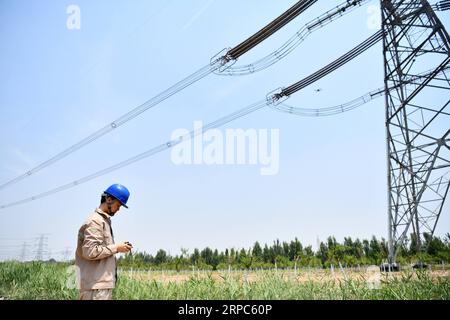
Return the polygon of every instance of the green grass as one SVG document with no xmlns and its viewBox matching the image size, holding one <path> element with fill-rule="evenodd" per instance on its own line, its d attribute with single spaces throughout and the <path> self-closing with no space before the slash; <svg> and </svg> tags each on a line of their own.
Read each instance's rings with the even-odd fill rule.
<svg viewBox="0 0 450 320">
<path fill-rule="evenodd" d="M 218 279 L 208 272 L 205 276 L 190 276 L 187 281 L 177 282 L 164 282 L 156 280 L 138 280 L 126 273 L 122 273 L 118 284 L 113 294 L 113 299 L 274 299 L 328 299 L 337 300 L 369 299 L 410 300 L 441 299 L 448 300 L 450 296 L 450 280 L 448 276 L 434 277 L 427 271 L 421 271 L 417 272 L 407 271 L 393 278 L 382 274 L 380 286 L 376 289 L 369 288 L 363 276 L 351 280 L 329 281 L 299 281 L 295 278 L 283 277 L 282 272 L 264 271 L 258 271 L 258 280 L 253 282 L 244 282 L 242 276 L 229 275 L 225 271 Z M 7 299 L 78 299 L 78 290 L 71 288 L 71 274 L 66 264 L 47 264 L 36 262 L 29 263 L 5 262 L 0 264 L 0 297 Z"/>
</svg>

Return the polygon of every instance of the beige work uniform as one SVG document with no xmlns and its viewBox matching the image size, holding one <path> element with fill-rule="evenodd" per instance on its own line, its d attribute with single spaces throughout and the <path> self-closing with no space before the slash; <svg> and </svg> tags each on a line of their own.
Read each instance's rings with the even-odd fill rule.
<svg viewBox="0 0 450 320">
<path fill-rule="evenodd" d="M 114 240 L 111 225 L 111 216 L 97 208 L 94 212 L 79 229 L 75 263 L 79 270 L 79 281 L 80 299 L 112 299 L 112 289 L 115 287 L 117 275 L 115 254 L 118 252 Z"/>
</svg>

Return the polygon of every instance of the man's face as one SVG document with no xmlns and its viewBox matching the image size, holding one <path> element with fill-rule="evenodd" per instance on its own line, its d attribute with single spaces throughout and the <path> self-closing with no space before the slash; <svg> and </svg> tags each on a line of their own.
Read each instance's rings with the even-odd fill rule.
<svg viewBox="0 0 450 320">
<path fill-rule="evenodd" d="M 114 214 L 118 212 L 120 210 L 121 204 L 117 199 L 113 199 L 115 200 L 112 200 L 111 207 L 111 213 Z"/>
</svg>

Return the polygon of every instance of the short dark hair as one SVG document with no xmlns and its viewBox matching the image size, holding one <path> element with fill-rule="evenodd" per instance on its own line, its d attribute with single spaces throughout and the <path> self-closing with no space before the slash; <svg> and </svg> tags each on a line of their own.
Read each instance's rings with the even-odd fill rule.
<svg viewBox="0 0 450 320">
<path fill-rule="evenodd" d="M 101 201 L 100 205 L 101 204 L 105 203 L 107 198 L 109 197 L 114 200 L 116 200 L 116 198 L 108 194 L 104 193 L 101 196 Z"/>
</svg>

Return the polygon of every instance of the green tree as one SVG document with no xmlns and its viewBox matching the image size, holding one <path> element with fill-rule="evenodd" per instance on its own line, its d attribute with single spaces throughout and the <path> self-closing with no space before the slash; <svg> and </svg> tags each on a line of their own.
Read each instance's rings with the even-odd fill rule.
<svg viewBox="0 0 450 320">
<path fill-rule="evenodd" d="M 274 243 L 272 247 L 273 254 L 273 258 L 277 256 L 283 256 L 284 252 L 283 253 L 283 249 L 280 243 L 279 239 L 277 239 Z"/>
<path fill-rule="evenodd" d="M 211 265 L 212 265 L 214 270 L 216 270 L 217 267 L 220 262 L 218 250 L 216 249 L 215 249 L 212 256 Z"/>
<path fill-rule="evenodd" d="M 258 241 L 257 240 L 254 244 L 252 251 L 252 255 L 255 259 L 260 260 L 263 258 L 263 251 Z"/>
<path fill-rule="evenodd" d="M 191 263 L 195 265 L 198 265 L 200 258 L 200 253 L 198 249 L 196 248 L 195 248 L 193 253 L 191 257 Z"/>
<path fill-rule="evenodd" d="M 369 248 L 370 248 L 369 252 L 369 256 L 371 259 L 373 264 L 374 263 L 381 263 L 381 246 L 379 242 L 374 235 L 370 241 Z"/>
<path fill-rule="evenodd" d="M 288 258 L 284 256 L 280 255 L 276 256 L 275 260 L 278 268 L 285 268 L 290 266 L 290 263 Z"/>
<path fill-rule="evenodd" d="M 303 255 L 303 249 L 302 245 L 298 239 L 296 237 L 295 240 L 290 242 L 289 249 L 289 260 L 292 261 L 296 260 L 297 259 L 301 256 Z"/>
<path fill-rule="evenodd" d="M 208 247 L 207 247 L 201 251 L 200 254 L 201 257 L 205 263 L 212 266 L 213 264 L 213 251 Z"/>
<path fill-rule="evenodd" d="M 289 243 L 284 241 L 282 244 L 282 255 L 287 258 L 289 259 L 290 248 Z"/>
<path fill-rule="evenodd" d="M 364 255 L 364 252 L 363 245 L 359 239 L 357 238 L 353 244 L 353 253 L 357 260 L 361 259 Z"/>
<path fill-rule="evenodd" d="M 354 243 L 351 237 L 344 237 L 344 241 L 343 245 L 345 246 L 345 254 L 351 256 L 351 255 L 355 255 L 354 247 Z"/>
<path fill-rule="evenodd" d="M 320 260 L 324 267 L 328 259 L 328 253 L 329 249 L 328 249 L 327 245 L 322 242 L 321 242 L 319 246 L 319 249 L 317 253 L 317 256 Z"/>
<path fill-rule="evenodd" d="M 167 262 L 167 254 L 164 250 L 160 249 L 157 253 L 155 257 L 155 264 L 159 265 L 163 263 Z"/>
<path fill-rule="evenodd" d="M 272 255 L 270 250 L 267 244 L 265 244 L 263 251 L 263 261 L 267 263 L 272 262 Z"/>
<path fill-rule="evenodd" d="M 337 244 L 337 242 L 334 236 L 329 236 L 327 239 L 327 246 L 329 250 L 332 250 Z"/>
<path fill-rule="evenodd" d="M 445 251 L 445 244 L 440 238 L 432 236 L 428 233 L 424 233 L 424 245 L 428 254 L 433 256 L 437 256 L 439 252 Z"/>
<path fill-rule="evenodd" d="M 415 234 L 413 233 L 411 233 L 410 236 L 410 242 L 409 253 L 410 255 L 414 255 L 418 253 L 417 246 L 418 246 L 418 242 Z"/>
<path fill-rule="evenodd" d="M 363 244 L 363 248 L 364 256 L 368 258 L 370 257 L 370 244 L 368 240 L 366 239 L 364 239 L 362 243 Z"/>
<path fill-rule="evenodd" d="M 314 255 L 314 253 L 312 249 L 312 248 L 311 244 L 310 246 L 305 247 L 303 251 L 305 256 L 309 257 L 313 257 Z"/>
</svg>

